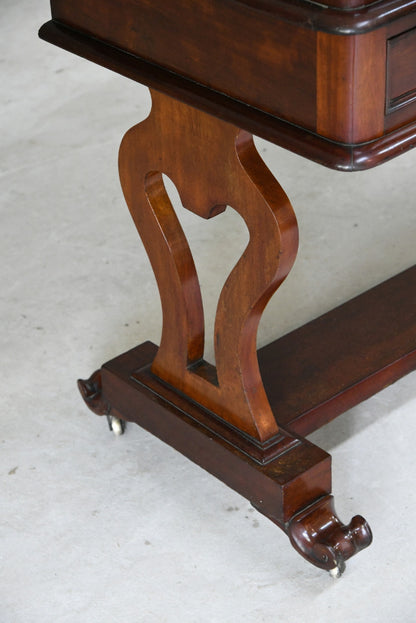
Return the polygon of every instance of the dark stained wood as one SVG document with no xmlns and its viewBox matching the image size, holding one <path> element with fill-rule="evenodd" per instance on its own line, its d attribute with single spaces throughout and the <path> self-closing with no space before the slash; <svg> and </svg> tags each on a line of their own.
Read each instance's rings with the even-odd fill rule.
<svg viewBox="0 0 416 623">
<path fill-rule="evenodd" d="M 388 40 L 387 55 L 387 73 L 388 77 L 387 92 L 387 112 L 391 112 L 396 109 L 416 101 L 416 28 L 407 32 L 396 36 Z"/>
<path fill-rule="evenodd" d="M 125 52 L 53 22 L 49 22 L 42 27 L 39 34 L 43 39 L 139 82 L 168 94 L 199 109 L 210 113 L 294 152 L 326 166 L 344 171 L 355 171 L 367 169 L 378 165 L 416 146 L 416 121 L 410 122 L 406 119 L 406 125 L 401 127 L 399 122 L 397 129 L 377 139 L 366 143 L 355 145 L 334 142 L 316 134 L 307 132 L 303 129 L 198 84 Z"/>
<path fill-rule="evenodd" d="M 52 0 L 51 4 L 54 21 L 165 69 L 278 119 L 335 142 L 350 152 L 354 166 L 355 148 L 384 137 L 405 124 L 416 124 L 416 107 L 397 110 L 397 98 L 386 93 L 390 88 L 386 76 L 386 45 L 390 41 L 391 54 L 407 57 L 407 61 L 391 59 L 388 80 L 406 84 L 414 53 L 415 43 L 413 37 L 396 52 L 392 41 L 411 28 L 416 28 L 416 0 L 381 0 L 377 2 L 362 2 L 358 8 L 355 0 L 337 0 L 325 5 L 297 0 L 199 0 L 163 0 L 156 3 L 151 0 L 87 0 Z M 388 157 L 397 151 L 395 136 L 390 136 Z M 311 158 L 311 152 L 305 144 L 303 153 Z M 386 154 L 380 148 L 378 161 L 382 161 Z M 386 98 L 395 105 L 385 107 Z M 343 163 L 334 162 L 332 166 L 344 167 Z"/>
<path fill-rule="evenodd" d="M 385 57 L 384 53 L 386 34 L 383 29 L 379 29 L 365 36 L 337 36 L 321 32 L 317 36 L 317 123 L 316 130 L 318 134 L 344 143 L 357 144 L 383 136 L 384 132 L 385 98 Z M 333 63 L 327 59 L 337 59 Z"/>
<path fill-rule="evenodd" d="M 290 523 L 288 532 L 293 546 L 305 557 L 319 567 L 327 569 L 328 557 L 331 561 L 331 568 L 336 570 L 335 575 L 340 576 L 345 568 L 345 561 L 372 543 L 372 535 L 370 527 L 364 518 L 360 516 L 355 516 L 347 527 L 342 524 L 336 515 L 332 496 L 327 496 L 293 518 Z"/>
<path fill-rule="evenodd" d="M 79 382 L 80 388 L 90 387 L 93 400 L 82 391 L 86 403 L 96 414 L 104 411 L 95 405 L 105 405 L 107 413 L 138 423 L 249 499 L 255 507 L 288 533 L 293 546 L 310 562 L 323 569 L 336 569 L 339 574 L 344 570 L 346 560 L 372 543 L 371 531 L 365 519 L 356 515 L 346 527 L 337 517 L 330 494 L 330 464 L 317 448 L 297 435 L 309 433 L 367 397 L 416 368 L 416 267 L 413 267 L 261 350 L 259 355 L 265 386 L 280 426 L 280 433 L 267 448 L 262 448 L 244 435 L 173 388 L 160 382 L 150 371 L 158 347 L 147 343 L 120 356 L 108 363 L 88 381 Z M 285 419 L 284 409 L 291 411 L 291 416 Z"/>
<path fill-rule="evenodd" d="M 250 133 L 254 133 L 326 165 L 345 170 L 369 168 L 414 146 L 416 139 L 416 107 L 413 102 L 416 13 L 416 0 L 335 0 L 326 5 L 298 0 L 161 0 L 51 0 L 53 21 L 41 28 L 40 37 L 154 88 L 151 116 L 126 134 L 120 150 L 120 176 L 126 200 L 155 272 L 163 307 L 163 328 L 160 348 L 148 342 L 114 359 L 78 385 L 87 406 L 97 414 L 138 423 L 246 497 L 259 510 L 286 532 L 296 550 L 314 565 L 341 574 L 346 560 L 370 544 L 372 536 L 366 520 L 357 515 L 345 526 L 336 515 L 331 494 L 331 457 L 303 436 L 416 368 L 416 271 L 414 267 L 271 344 L 256 354 L 256 331 L 264 306 L 289 272 L 297 250 L 297 223 L 287 196 L 259 158 Z M 244 218 L 250 233 L 250 242 L 227 280 L 220 297 L 215 324 L 215 367 L 203 361 L 204 321 L 198 279 L 189 246 L 166 193 L 161 175 L 165 173 L 176 183 L 184 206 L 203 218 L 211 218 L 230 205 Z"/>
<path fill-rule="evenodd" d="M 352 133 L 354 110 L 352 103 L 353 91 L 350 87 L 353 81 L 353 74 L 354 70 L 352 57 L 355 38 L 350 37 L 346 38 L 335 37 L 325 33 L 319 33 L 317 40 L 317 133 L 323 135 L 331 135 L 337 140 L 352 143 Z M 337 64 L 328 63 L 328 57 L 337 57 Z"/>
<path fill-rule="evenodd" d="M 293 332 L 268 345 L 259 351 L 259 363 L 267 394 L 279 425 L 295 434 L 307 435 L 340 414 L 374 394 L 416 368 L 416 266 L 368 291 Z"/>
<path fill-rule="evenodd" d="M 375 141 L 356 146 L 352 149 L 352 165 L 350 169 L 342 169 L 357 171 L 367 169 L 381 164 L 392 158 L 402 154 L 416 146 L 416 124 L 412 123 L 400 127 Z"/>
<path fill-rule="evenodd" d="M 385 21 L 398 13 L 409 12 L 414 6 L 414 1 L 404 2 L 400 0 L 327 0 L 323 3 L 317 3 L 311 6 L 312 3 L 304 0 L 230 0 L 251 7 L 256 10 L 271 13 L 285 14 L 286 19 L 305 21 L 313 15 L 315 19 L 311 23 L 311 27 L 324 30 L 348 34 L 366 31 L 382 26 Z"/>
<path fill-rule="evenodd" d="M 400 378 L 416 369 L 416 266 L 407 270 L 259 350 L 259 364 L 267 396 L 280 428 L 294 435 L 307 435 Z M 146 368 L 132 372 L 132 378 L 175 404 L 174 390 L 168 388 L 151 376 Z M 258 460 L 267 462 L 274 452 L 273 445 L 281 443 L 279 437 L 266 447 L 257 443 L 257 448 L 264 449 L 264 454 L 255 451 L 253 440 L 243 438 L 239 447 L 248 452 Z M 216 433 L 226 436 L 225 430 L 216 428 Z"/>
<path fill-rule="evenodd" d="M 112 406 L 104 400 L 102 395 L 102 391 L 101 371 L 97 370 L 87 381 L 79 380 L 78 383 L 78 388 L 85 402 L 91 410 L 97 415 L 109 415 Z"/>
<path fill-rule="evenodd" d="M 52 0 L 52 13 L 54 20 L 191 80 L 280 119 L 343 145 L 356 145 L 368 142 L 385 135 L 386 62 L 386 42 L 392 25 L 403 22 L 405 18 L 386 1 L 363 9 L 369 11 L 382 6 L 388 18 L 384 26 L 346 34 L 337 27 L 329 32 L 316 21 L 324 8 L 304 2 L 272 2 L 268 11 L 260 10 L 255 1 L 248 7 L 244 2 L 223 2 L 219 0 L 182 0 L 154 2 L 150 0 L 100 0 L 99 5 L 96 0 Z M 416 12 L 412 3 L 400 3 L 406 7 L 405 17 L 416 27 Z M 291 20 L 286 14 L 288 6 L 292 12 L 313 11 L 311 16 Z M 359 14 L 338 9 L 334 12 L 359 20 Z M 406 122 L 416 120 L 415 113 Z"/>
<path fill-rule="evenodd" d="M 397 21 L 391 22 L 386 29 L 387 34 L 386 53 L 386 102 L 385 133 L 394 133 L 412 123 L 416 116 L 416 100 L 412 96 L 413 92 L 412 81 L 412 60 L 415 56 L 415 49 L 416 43 L 412 33 L 416 26 L 413 16 L 409 15 Z"/>
<path fill-rule="evenodd" d="M 271 461 L 263 464 L 240 449 L 215 430 L 217 423 L 215 419 L 209 424 L 210 413 L 205 413 L 202 420 L 196 406 L 190 409 L 187 400 L 176 393 L 176 405 L 133 380 L 132 371 L 139 369 L 149 369 L 157 348 L 148 342 L 105 364 L 99 375 L 95 372 L 94 379 L 101 378 L 101 402 L 111 405 L 111 414 L 138 424 L 177 450 L 248 499 L 257 510 L 266 516 L 288 534 L 293 545 L 304 558 L 316 566 L 342 574 L 348 558 L 370 544 L 371 532 L 366 521 L 357 515 L 348 525 L 342 524 L 334 511 L 331 490 L 331 462 L 328 454 L 305 439 L 297 438 L 295 445 L 291 436 L 289 445 L 281 444 L 280 450 Z M 87 384 L 91 385 L 91 381 L 81 381 L 80 385 Z"/>
<path fill-rule="evenodd" d="M 243 6 L 217 0 L 202 1 L 184 0 L 170 1 L 138 0 L 99 0 L 99 11 L 96 0 L 53 0 L 52 7 L 54 19 L 152 62 L 236 99 L 294 123 L 301 121 L 303 126 L 313 129 L 315 125 L 315 36 L 313 30 L 300 28 L 260 13 L 253 19 L 252 12 Z"/>
<path fill-rule="evenodd" d="M 164 382 L 152 372 L 152 366 L 157 354 L 157 347 L 151 343 L 154 352 L 149 366 L 131 371 L 131 379 L 135 381 L 143 388 L 150 391 L 162 401 L 166 401 L 182 410 L 190 417 L 217 436 L 226 441 L 232 446 L 248 456 L 261 465 L 266 465 L 284 452 L 299 444 L 299 440 L 289 433 L 280 430 L 272 437 L 264 442 L 250 436 L 222 418 L 217 414 L 207 409 L 190 399 L 176 388 Z M 98 414 L 103 415 L 93 410 L 94 402 L 90 399 L 90 409 Z"/>
<path fill-rule="evenodd" d="M 307 435 L 416 368 L 416 266 L 377 286 L 261 349 L 258 354 L 264 386 L 279 427 L 293 435 Z M 204 410 L 196 410 L 192 417 L 222 436 L 261 462 L 268 462 L 274 451 L 273 445 L 282 443 L 278 437 L 267 446 L 263 446 L 265 453 L 254 451 L 263 447 L 245 436 L 238 443 L 236 435 L 219 417 L 213 429 L 213 414 L 207 416 Z M 163 384 L 150 374 L 147 367 L 131 371 L 131 378 L 161 397 L 189 413 L 193 408 L 183 395 L 177 396 L 176 390 Z M 148 345 L 148 352 L 152 362 L 157 352 L 157 347 Z M 226 430 L 233 432 L 230 437 Z"/>
<path fill-rule="evenodd" d="M 222 4 L 228 4 L 234 15 L 247 11 L 253 20 L 258 19 L 259 15 L 264 14 L 270 22 L 277 17 L 285 22 L 313 30 L 326 32 L 340 35 L 365 34 L 378 28 L 383 27 L 395 20 L 405 18 L 415 12 L 416 0 L 333 0 L 324 4 L 307 0 L 229 0 L 225 3 L 218 0 L 214 0 L 210 5 L 206 4 L 208 12 L 214 15 L 216 8 Z M 89 14 L 90 8 L 86 6 L 85 14 L 83 6 L 66 11 L 64 6 L 65 0 L 51 0 L 52 17 L 59 21 L 62 15 L 71 15 L 74 24 L 74 14 L 78 14 L 82 18 Z M 126 10 L 126 1 L 131 3 L 131 0 L 115 0 L 124 19 L 129 20 L 132 16 Z M 189 0 L 181 17 L 188 19 L 195 8 L 196 3 Z M 101 1 L 96 0 L 96 17 L 103 12 Z M 169 10 L 169 0 L 160 0 L 158 4 Z M 111 17 L 107 14 L 107 23 L 118 12 L 114 11 Z M 85 5 L 93 0 L 85 0 Z M 199 0 L 200 5 L 207 0 Z M 140 2 L 135 3 L 136 10 Z"/>
<path fill-rule="evenodd" d="M 277 426 L 265 394 L 258 366 L 256 347 L 257 328 L 265 305 L 289 272 L 297 253 L 298 235 L 296 219 L 286 195 L 259 157 L 250 134 L 216 118 L 156 92 L 152 92 L 152 112 L 147 119 L 130 130 L 124 138 L 120 150 L 120 177 L 126 201 L 150 259 L 157 279 L 163 310 L 163 328 L 159 352 L 152 366 L 153 373 L 252 437 L 264 442 L 278 434 Z M 216 374 L 207 378 L 202 360 L 204 344 L 204 326 L 202 302 L 197 275 L 188 244 L 163 185 L 162 173 L 166 174 L 176 185 L 184 207 L 203 218 L 210 218 L 223 211 L 228 204 L 237 211 L 245 222 L 250 234 L 249 243 L 224 285 L 218 304 L 215 326 L 215 344 Z M 152 149 L 143 149 L 143 145 L 152 145 Z"/>
<path fill-rule="evenodd" d="M 138 383 L 132 376 L 137 369 L 148 369 L 154 358 L 157 348 L 152 344 L 147 342 L 106 363 L 101 370 L 103 400 L 111 404 L 111 414 L 139 424 L 217 477 L 226 481 L 228 485 L 245 497 L 277 523 L 283 525 L 304 508 L 331 491 L 330 456 L 324 451 L 308 441 L 299 438 L 297 444 L 293 444 L 293 437 L 287 434 L 288 446 L 281 445 L 279 456 L 264 464 L 237 448 L 239 432 L 235 431 L 236 441 L 224 439 L 215 429 L 217 421 L 209 422 L 209 413 L 202 411 L 207 419 L 200 418 L 197 405 L 189 410 L 189 401 L 176 392 L 175 404 L 166 399 Z"/>
</svg>

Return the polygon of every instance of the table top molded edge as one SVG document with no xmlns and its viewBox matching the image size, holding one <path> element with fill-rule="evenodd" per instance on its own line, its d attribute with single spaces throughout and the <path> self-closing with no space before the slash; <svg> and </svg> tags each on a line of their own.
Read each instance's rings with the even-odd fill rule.
<svg viewBox="0 0 416 623">
<path fill-rule="evenodd" d="M 416 11 L 416 0 L 379 0 L 375 1 L 357 0 L 333 0 L 329 2 L 322 3 L 305 0 L 227 0 L 231 3 L 240 4 L 253 10 L 273 14 L 287 21 L 300 24 L 304 27 L 335 34 L 350 35 L 362 34 L 384 26 L 396 20 L 404 17 Z"/>
<path fill-rule="evenodd" d="M 243 103 L 224 94 L 192 81 L 116 47 L 51 20 L 43 25 L 38 33 L 40 38 L 63 49 L 118 73 L 128 78 L 175 98 L 237 126 L 308 159 L 330 168 L 342 171 L 366 170 L 382 163 L 416 146 L 416 121 L 375 140 L 360 144 L 348 144 L 335 142 Z"/>
</svg>

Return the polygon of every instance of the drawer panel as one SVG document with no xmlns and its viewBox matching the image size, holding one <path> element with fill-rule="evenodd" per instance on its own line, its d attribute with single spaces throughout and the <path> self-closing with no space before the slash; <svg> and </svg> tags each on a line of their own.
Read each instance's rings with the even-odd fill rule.
<svg viewBox="0 0 416 623">
<path fill-rule="evenodd" d="M 386 109 L 387 114 L 391 113 L 413 102 L 416 102 L 416 28 L 415 28 L 389 39 L 387 43 L 387 86 Z"/>
</svg>

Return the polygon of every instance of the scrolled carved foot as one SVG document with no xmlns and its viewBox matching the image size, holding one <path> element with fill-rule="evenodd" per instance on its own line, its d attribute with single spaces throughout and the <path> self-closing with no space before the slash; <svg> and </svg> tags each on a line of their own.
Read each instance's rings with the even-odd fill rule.
<svg viewBox="0 0 416 623">
<path fill-rule="evenodd" d="M 345 569 L 345 562 L 355 554 L 371 544 L 372 540 L 371 530 L 366 520 L 360 516 L 355 516 L 348 525 L 344 525 L 336 515 L 332 496 L 328 496 L 293 517 L 288 525 L 288 533 L 292 544 L 301 555 L 314 565 L 330 572 L 333 577 L 339 577 Z"/>
<path fill-rule="evenodd" d="M 83 399 L 89 408 L 97 415 L 109 415 L 111 408 L 110 404 L 103 398 L 102 394 L 101 371 L 97 369 L 88 380 L 79 379 L 77 382 L 78 387 Z"/>
</svg>

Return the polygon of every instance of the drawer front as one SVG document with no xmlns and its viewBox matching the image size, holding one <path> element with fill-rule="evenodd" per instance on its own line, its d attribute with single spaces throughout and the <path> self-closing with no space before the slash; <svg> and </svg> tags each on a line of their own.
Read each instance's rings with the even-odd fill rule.
<svg viewBox="0 0 416 623">
<path fill-rule="evenodd" d="M 386 114 L 392 113 L 412 103 L 416 102 L 416 28 L 415 28 L 389 39 L 387 43 L 387 83 Z"/>
</svg>

